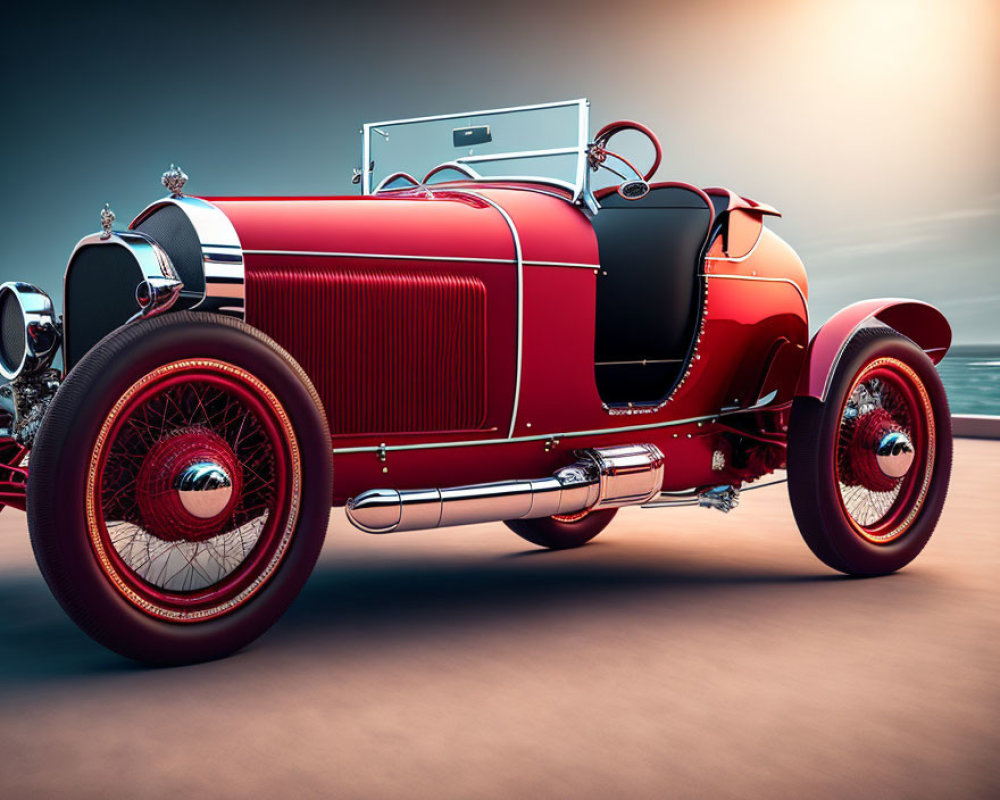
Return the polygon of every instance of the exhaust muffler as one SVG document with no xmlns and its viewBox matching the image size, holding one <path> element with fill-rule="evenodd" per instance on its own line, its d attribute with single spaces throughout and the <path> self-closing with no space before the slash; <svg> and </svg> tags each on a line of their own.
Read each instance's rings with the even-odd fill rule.
<svg viewBox="0 0 1000 800">
<path fill-rule="evenodd" d="M 348 501 L 345 511 L 352 524 L 368 533 L 384 533 L 488 522 L 575 514 L 586 510 L 617 507 L 648 502 L 659 494 L 662 486 L 664 458 L 660 450 L 650 443 L 577 451 L 575 463 L 558 470 L 550 477 L 533 480 L 515 480 L 455 487 L 415 490 L 375 489 L 367 491 Z"/>
</svg>

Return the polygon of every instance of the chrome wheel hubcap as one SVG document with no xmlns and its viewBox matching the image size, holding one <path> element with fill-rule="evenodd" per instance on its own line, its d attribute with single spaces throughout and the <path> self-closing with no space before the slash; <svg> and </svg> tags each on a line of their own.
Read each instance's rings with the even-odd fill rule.
<svg viewBox="0 0 1000 800">
<path fill-rule="evenodd" d="M 202 519 L 210 519 L 222 513 L 226 508 L 232 496 L 233 481 L 222 465 L 212 461 L 200 461 L 189 465 L 177 474 L 173 486 L 184 509 L 193 516 Z"/>
<path fill-rule="evenodd" d="M 911 439 L 902 431 L 889 431 L 883 435 L 875 449 L 876 460 L 878 467 L 883 474 L 891 478 L 900 478 L 907 474 L 914 460 L 915 454 Z"/>
</svg>

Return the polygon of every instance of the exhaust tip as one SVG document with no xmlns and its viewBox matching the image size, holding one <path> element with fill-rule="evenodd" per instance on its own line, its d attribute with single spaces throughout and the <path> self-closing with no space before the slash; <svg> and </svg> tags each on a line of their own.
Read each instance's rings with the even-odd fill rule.
<svg viewBox="0 0 1000 800">
<path fill-rule="evenodd" d="M 368 533 L 390 533 L 397 529 L 401 520 L 402 504 L 400 493 L 393 489 L 372 489 L 348 500 L 346 506 L 346 513 L 351 523 L 356 527 Z"/>
</svg>

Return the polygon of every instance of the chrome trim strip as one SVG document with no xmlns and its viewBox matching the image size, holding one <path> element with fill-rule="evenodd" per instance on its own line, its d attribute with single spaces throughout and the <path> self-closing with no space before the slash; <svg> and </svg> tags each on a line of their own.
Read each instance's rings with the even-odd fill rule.
<svg viewBox="0 0 1000 800">
<path fill-rule="evenodd" d="M 64 273 L 63 294 L 64 302 L 67 296 L 67 285 L 69 270 L 81 248 L 88 246 L 120 246 L 126 248 L 134 259 L 142 276 L 137 287 L 145 283 L 150 291 L 151 303 L 145 309 L 136 301 L 137 312 L 126 322 L 165 311 L 173 305 L 183 290 L 183 286 L 169 257 L 160 245 L 143 232 L 130 230 L 114 232 L 107 236 L 102 233 L 95 233 L 81 239 L 73 248 Z M 64 358 L 71 336 L 71 315 L 68 308 L 63 308 L 63 336 Z"/>
<path fill-rule="evenodd" d="M 736 263 L 744 261 L 750 258 L 754 253 L 762 240 L 765 227 L 762 223 L 756 240 L 748 252 L 742 256 L 738 257 L 718 256 L 706 256 L 704 260 L 709 261 Z"/>
<path fill-rule="evenodd" d="M 600 264 L 592 264 L 571 262 L 538 261 L 530 260 L 526 260 L 522 262 L 526 266 L 553 267 L 583 268 L 593 270 L 600 270 Z"/>
<path fill-rule="evenodd" d="M 523 269 L 522 250 L 519 235 L 514 221 L 503 207 L 491 199 L 475 191 L 465 189 L 456 191 L 475 197 L 491 206 L 501 214 L 511 232 L 516 258 L 516 294 L 517 298 L 515 382 L 511 417 L 508 436 L 513 437 L 518 412 L 522 366 L 523 334 Z"/>
<path fill-rule="evenodd" d="M 372 192 L 372 194 L 378 194 L 383 188 L 386 183 L 403 178 L 411 181 L 411 185 L 407 187 L 398 187 L 398 189 L 411 189 L 421 186 L 420 182 L 410 174 L 405 172 L 397 172 L 389 175 L 382 179 Z"/>
<path fill-rule="evenodd" d="M 639 360 L 609 361 L 595 361 L 595 365 L 642 365 L 680 363 L 684 363 L 684 359 L 643 359 Z"/>
<path fill-rule="evenodd" d="M 561 155 L 569 155 L 580 152 L 577 147 L 562 147 L 529 151 L 514 151 L 501 153 L 465 156 L 454 159 L 459 163 L 464 164 L 485 162 L 537 158 Z"/>
<path fill-rule="evenodd" d="M 177 279 L 176 271 L 162 247 L 144 232 L 128 230 L 130 231 L 116 231 L 106 238 L 100 233 L 92 234 L 80 240 L 74 247 L 67 266 L 67 271 L 78 250 L 85 246 L 94 245 L 116 245 L 125 247 L 133 254 L 144 278 L 158 278 Z"/>
<path fill-rule="evenodd" d="M 417 186 L 428 190 L 437 184 L 426 184 L 426 178 L 431 177 L 438 172 L 446 171 L 449 169 L 462 173 L 465 177 L 475 179 L 482 179 L 482 176 L 477 173 L 474 169 L 456 160 L 443 162 L 432 169 L 424 178 L 424 182 L 418 183 Z M 378 193 L 378 186 L 376 189 L 374 193 Z"/>
<path fill-rule="evenodd" d="M 788 278 L 784 278 L 757 276 L 747 276 L 727 274 L 711 273 L 701 273 L 701 276 L 711 279 L 724 279 L 778 283 L 786 283 L 792 286 L 798 293 L 806 313 L 806 318 L 808 323 L 808 303 L 802 288 L 795 282 Z"/>
<path fill-rule="evenodd" d="M 465 263 L 517 264 L 518 260 L 514 258 L 509 259 L 476 257 L 373 253 L 277 250 L 244 250 L 243 255 L 267 256 L 314 257 L 398 260 L 431 261 Z M 592 264 L 572 262 L 536 261 L 521 260 L 521 264 L 525 266 L 578 268 L 596 270 L 600 268 L 600 264 Z M 475 194 L 469 189 L 455 189 L 451 191 Z"/>
<path fill-rule="evenodd" d="M 155 210 L 166 205 L 175 205 L 183 211 L 195 229 L 202 249 L 202 261 L 205 280 L 205 289 L 203 297 L 194 307 L 202 310 L 231 312 L 236 308 L 241 316 L 245 305 L 245 277 L 242 246 L 235 228 L 223 211 L 213 204 L 200 198 L 180 195 L 160 199 L 146 207 L 133 221 L 130 227 L 139 223 Z"/>
<path fill-rule="evenodd" d="M 873 314 L 866 317 L 856 324 L 843 339 L 831 364 L 824 381 L 824 385 L 820 401 L 825 403 L 827 399 L 833 378 L 838 368 L 844 352 L 851 341 L 861 330 L 869 328 L 880 327 L 890 327 L 883 324 Z"/>
<path fill-rule="evenodd" d="M 368 195 L 372 193 L 371 182 L 370 138 L 370 128 L 375 124 L 364 124 L 361 129 L 361 133 L 363 140 L 361 174 L 362 178 L 361 183 L 362 195 Z"/>
<path fill-rule="evenodd" d="M 465 112 L 461 112 L 438 115 L 390 120 L 366 123 L 365 127 L 377 127 L 403 123 L 422 122 L 474 116 L 493 115 L 532 110 L 570 106 L 589 102 L 584 98 L 579 99 L 544 103 L 512 107 Z"/>
<path fill-rule="evenodd" d="M 387 452 L 481 446 L 534 442 L 552 439 L 562 439 L 632 432 L 680 426 L 702 422 L 714 422 L 721 418 L 732 414 L 745 412 L 751 408 L 742 408 L 734 410 L 681 419 L 619 427 L 569 432 L 553 432 L 528 436 L 446 442 L 433 442 L 404 445 L 386 445 L 333 448 L 334 455 L 376 452 Z"/>
<path fill-rule="evenodd" d="M 575 192 L 572 199 L 575 204 L 579 200 L 586 190 L 589 194 L 589 165 L 587 155 L 589 144 L 589 114 L 590 104 L 588 99 L 581 100 L 580 113 L 578 117 L 579 122 L 578 135 L 578 146 L 581 156 L 578 162 Z"/>
</svg>

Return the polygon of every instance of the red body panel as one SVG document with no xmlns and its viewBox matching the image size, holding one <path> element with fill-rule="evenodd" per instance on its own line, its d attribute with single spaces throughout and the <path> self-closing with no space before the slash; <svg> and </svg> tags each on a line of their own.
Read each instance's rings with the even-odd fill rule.
<svg viewBox="0 0 1000 800">
<path fill-rule="evenodd" d="M 526 188 L 453 184 L 432 190 L 421 189 L 365 198 L 281 199 L 212 199 L 231 219 L 244 248 L 247 277 L 247 319 L 289 349 L 304 366 L 328 404 L 335 456 L 335 502 L 373 487 L 420 488 L 545 475 L 571 461 L 573 449 L 639 441 L 657 444 L 666 455 L 665 491 L 738 481 L 734 475 L 712 469 L 712 451 L 733 444 L 732 432 L 773 442 L 781 439 L 780 423 L 792 397 L 807 344 L 806 282 L 801 262 L 784 242 L 760 224 L 763 211 L 742 200 L 734 206 L 725 250 L 720 236 L 711 244 L 703 269 L 707 289 L 698 342 L 682 381 L 663 405 L 651 410 L 607 409 L 599 398 L 594 377 L 594 339 L 598 254 L 595 234 L 586 213 L 559 196 Z M 485 290 L 486 385 L 485 414 L 479 427 L 468 425 L 476 405 L 467 398 L 435 406 L 432 385 L 444 392 L 475 392 L 468 377 L 448 376 L 425 363 L 426 380 L 399 378 L 414 373 L 400 344 L 390 356 L 373 340 L 383 333 L 401 344 L 413 331 L 382 332 L 356 303 L 357 290 L 333 289 L 353 277 L 393 282 L 411 275 L 413 285 L 399 296 L 435 280 L 479 281 Z M 368 387 L 343 386 L 366 359 L 383 359 Z M 380 397 L 425 408 L 415 417 L 378 407 Z M 772 391 L 774 395 L 759 409 L 715 420 L 720 410 L 748 409 Z M 372 388 L 394 376 L 403 393 L 380 393 Z M 441 336 L 441 308 L 435 305 L 426 312 L 437 320 L 431 338 Z M 456 428 L 431 430 L 435 427 L 450 419 Z"/>
<path fill-rule="evenodd" d="M 927 353 L 935 364 L 944 357 L 951 343 L 951 328 L 944 316 L 934 307 L 916 300 L 882 298 L 856 303 L 839 311 L 819 329 L 810 344 L 807 363 L 797 389 L 797 394 L 825 400 L 830 380 L 845 346 L 858 329 L 873 321 L 877 321 L 910 338 Z"/>
<path fill-rule="evenodd" d="M 401 195 L 331 198 L 291 199 L 208 199 L 226 214 L 235 227 L 245 251 L 298 251 L 421 256 L 449 258 L 469 256 L 510 259 L 513 255 L 510 233 L 503 219 L 487 204 L 471 195 L 444 192 L 434 195 Z"/>
</svg>

